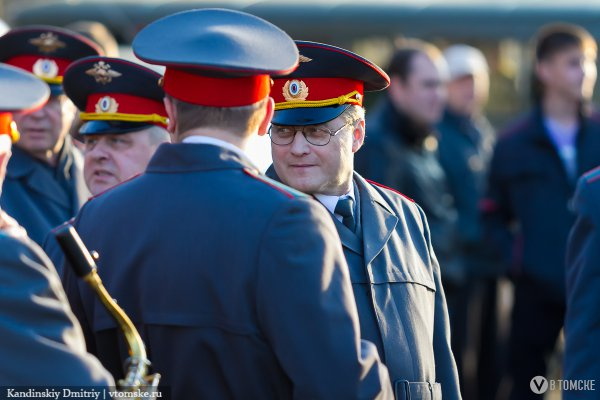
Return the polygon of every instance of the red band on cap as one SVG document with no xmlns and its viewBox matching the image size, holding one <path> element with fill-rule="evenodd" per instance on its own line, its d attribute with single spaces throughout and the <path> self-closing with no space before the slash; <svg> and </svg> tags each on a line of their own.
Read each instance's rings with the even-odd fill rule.
<svg viewBox="0 0 600 400">
<path fill-rule="evenodd" d="M 263 99 L 269 95 L 271 83 L 269 75 L 259 75 L 247 77 L 231 78 L 223 78 L 207 77 L 176 69 L 167 68 L 163 80 L 163 87 L 166 93 L 182 101 L 203 106 L 216 107 L 237 107 L 253 104 Z"/>
<path fill-rule="evenodd" d="M 144 97 L 140 97 L 127 94 L 117 93 L 93 93 L 88 97 L 85 112 L 90 113 L 119 113 L 143 115 L 152 114 L 157 114 L 166 117 L 166 111 L 163 103 Z M 105 98 L 113 99 L 108 101 L 101 102 Z"/>
<path fill-rule="evenodd" d="M 73 61 L 67 59 L 51 57 L 46 57 L 39 55 L 20 55 L 15 57 L 14 57 L 7 60 L 6 63 L 20 68 L 24 69 L 29 72 L 33 72 L 34 74 L 39 75 L 34 70 L 34 64 L 40 60 L 50 60 L 54 62 L 58 68 L 55 76 L 47 76 L 51 78 L 63 76 L 66 69 Z"/>
<path fill-rule="evenodd" d="M 271 94 L 276 104 L 285 102 L 291 100 L 286 100 L 286 93 L 289 98 L 289 93 L 283 91 L 289 91 L 289 89 L 284 89 L 286 83 L 296 81 L 305 83 L 299 90 L 301 91 L 305 89 L 309 93 L 303 100 L 308 101 L 320 101 L 333 99 L 357 91 L 360 95 L 357 100 L 362 106 L 362 98 L 364 91 L 364 82 L 346 78 L 335 78 L 331 77 L 323 78 L 291 78 L 275 79 Z M 302 100 L 295 98 L 290 101 Z"/>
</svg>

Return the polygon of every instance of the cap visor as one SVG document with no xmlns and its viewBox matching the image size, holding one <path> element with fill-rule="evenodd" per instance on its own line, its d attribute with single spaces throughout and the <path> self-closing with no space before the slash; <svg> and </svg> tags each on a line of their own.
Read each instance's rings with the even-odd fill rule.
<svg viewBox="0 0 600 400">
<path fill-rule="evenodd" d="M 326 107 L 304 108 L 297 108 L 280 110 L 275 112 L 272 121 L 273 124 L 280 125 L 293 125 L 295 126 L 323 124 L 336 118 L 344 112 L 350 105 L 348 103 L 343 105 Z"/>
<path fill-rule="evenodd" d="M 79 130 L 79 135 L 91 135 L 114 134 L 121 134 L 133 132 L 152 127 L 152 124 L 135 122 L 117 121 L 102 121 L 97 120 L 93 121 L 88 121 L 83 124 Z"/>
</svg>

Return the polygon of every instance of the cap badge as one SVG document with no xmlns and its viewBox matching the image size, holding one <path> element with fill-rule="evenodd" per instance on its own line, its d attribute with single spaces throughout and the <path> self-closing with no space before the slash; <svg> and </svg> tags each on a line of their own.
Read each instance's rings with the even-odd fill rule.
<svg viewBox="0 0 600 400">
<path fill-rule="evenodd" d="M 41 78 L 54 78 L 58 76 L 59 69 L 57 64 L 54 60 L 50 59 L 39 59 L 33 64 L 32 72 L 36 75 Z"/>
<path fill-rule="evenodd" d="M 304 63 L 312 61 L 312 59 L 301 54 L 299 54 L 299 62 Z"/>
<path fill-rule="evenodd" d="M 98 63 L 95 63 L 93 68 L 87 70 L 86 73 L 87 74 L 94 77 L 96 82 L 105 85 L 111 82 L 113 78 L 117 78 L 123 75 L 117 71 L 112 70 L 110 64 L 103 61 L 99 61 Z"/>
<path fill-rule="evenodd" d="M 95 112 L 98 113 L 116 113 L 118 109 L 119 105 L 114 98 L 113 98 L 109 96 L 104 96 L 99 99 L 95 106 Z"/>
<path fill-rule="evenodd" d="M 283 87 L 283 95 L 286 101 L 305 101 L 309 94 L 309 90 L 307 86 L 303 81 L 299 80 L 290 80 L 292 81 L 287 81 Z"/>
<path fill-rule="evenodd" d="M 40 52 L 48 54 L 55 52 L 58 48 L 62 48 L 67 47 L 65 43 L 59 40 L 58 36 L 50 32 L 47 33 L 43 33 L 37 38 L 30 39 L 28 42 L 37 47 Z"/>
</svg>

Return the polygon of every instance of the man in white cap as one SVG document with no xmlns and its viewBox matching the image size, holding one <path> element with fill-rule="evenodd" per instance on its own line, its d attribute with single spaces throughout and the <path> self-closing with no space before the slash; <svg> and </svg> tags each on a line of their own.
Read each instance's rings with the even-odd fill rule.
<svg viewBox="0 0 600 400">
<path fill-rule="evenodd" d="M 488 64 L 480 49 L 464 44 L 455 44 L 442 51 L 448 67 L 447 102 L 442 121 L 438 124 L 439 144 L 439 159 L 447 178 L 449 190 L 453 197 L 457 215 L 457 250 L 464 278 L 460 285 L 446 286 L 452 333 L 452 345 L 461 377 L 464 393 L 474 393 L 475 388 L 465 388 L 476 378 L 464 376 L 463 357 L 471 340 L 469 334 L 482 334 L 481 346 L 493 351 L 495 340 L 491 336 L 495 330 L 495 303 L 496 279 L 480 280 L 491 272 L 490 262 L 482 252 L 482 231 L 478 205 L 484 193 L 484 186 L 495 136 L 493 129 L 483 113 L 489 92 L 489 81 Z M 481 315 L 473 316 L 468 310 L 474 301 L 480 304 L 486 319 Z M 493 358 L 489 354 L 486 358 L 486 365 L 493 365 Z M 495 385 L 487 381 L 480 388 Z M 485 369 L 476 368 L 480 373 L 488 375 Z M 484 327 L 489 327 L 487 331 L 483 332 Z"/>
</svg>

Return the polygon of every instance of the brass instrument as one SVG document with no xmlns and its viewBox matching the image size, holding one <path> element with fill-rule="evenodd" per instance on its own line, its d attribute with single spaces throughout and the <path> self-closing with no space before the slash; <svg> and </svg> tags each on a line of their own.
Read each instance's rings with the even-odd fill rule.
<svg viewBox="0 0 600 400">
<path fill-rule="evenodd" d="M 128 397 L 140 400 L 153 400 L 158 392 L 158 385 L 161 375 L 157 373 L 147 376 L 148 369 L 150 362 L 147 358 L 145 346 L 137 330 L 130 319 L 123 310 L 110 295 L 104 286 L 98 274 L 94 258 L 85 246 L 74 227 L 70 224 L 66 224 L 55 231 L 55 236 L 67 259 L 78 277 L 86 281 L 95 292 L 104 306 L 115 320 L 124 334 L 129 350 L 129 357 L 126 361 L 126 377 L 117 381 L 119 391 L 126 392 L 135 392 L 140 394 L 136 397 Z"/>
</svg>

